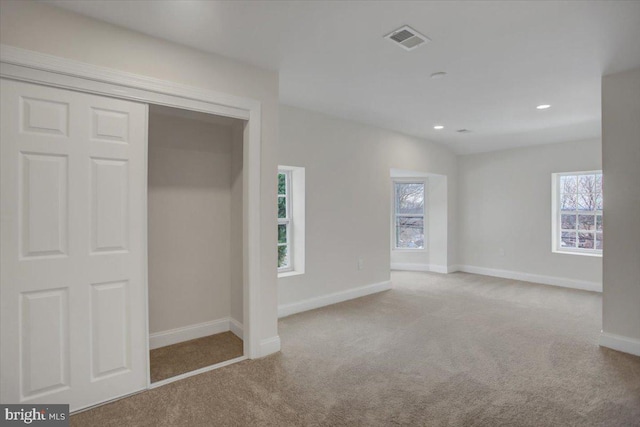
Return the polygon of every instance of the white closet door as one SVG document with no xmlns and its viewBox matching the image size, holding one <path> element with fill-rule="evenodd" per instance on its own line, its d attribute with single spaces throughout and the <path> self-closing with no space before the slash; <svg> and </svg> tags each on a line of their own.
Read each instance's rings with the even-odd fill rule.
<svg viewBox="0 0 640 427">
<path fill-rule="evenodd" d="M 75 410 L 146 388 L 147 368 L 144 278 L 146 273 L 145 238 L 146 149 L 147 105 L 14 81 L 1 80 L 1 148 L 0 152 L 1 246 L 0 260 L 1 274 L 1 397 L 3 403 L 68 403 Z"/>
</svg>

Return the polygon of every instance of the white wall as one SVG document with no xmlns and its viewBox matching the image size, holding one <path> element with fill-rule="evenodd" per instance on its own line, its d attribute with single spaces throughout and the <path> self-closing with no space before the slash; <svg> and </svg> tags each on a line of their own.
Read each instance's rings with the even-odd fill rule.
<svg viewBox="0 0 640 427">
<path fill-rule="evenodd" d="M 448 259 L 454 264 L 455 245 L 456 157 L 448 148 L 421 139 L 288 106 L 280 106 L 280 140 L 278 160 L 280 164 L 306 167 L 306 274 L 279 279 L 279 304 L 283 306 L 390 280 L 390 228 L 391 186 L 390 169 L 394 168 L 446 175 L 448 179 Z M 357 259 L 362 257 L 364 264 L 362 271 L 357 268 Z"/>
<path fill-rule="evenodd" d="M 4 1 L 0 2 L 0 40 L 4 44 L 106 67 L 257 100 L 261 102 L 261 203 L 260 207 L 261 235 L 261 261 L 259 294 L 255 297 L 260 303 L 259 324 L 261 329 L 255 332 L 260 340 L 266 340 L 277 336 L 277 298 L 276 251 L 274 243 L 276 239 L 276 185 L 278 130 L 278 73 L 246 65 L 221 56 L 203 52 L 127 30 L 44 4 L 31 1 Z"/>
<path fill-rule="evenodd" d="M 463 156 L 459 157 L 459 262 L 464 266 L 529 274 L 532 281 L 543 281 L 546 277 L 565 285 L 597 288 L 601 286 L 602 270 L 602 258 L 597 257 L 552 253 L 551 248 L 551 185 L 552 173 L 601 169 L 601 142 L 596 140 L 538 146 Z"/>
<path fill-rule="evenodd" d="M 640 355 L 640 68 L 626 72 L 605 76 L 602 83 L 603 111 L 603 167 L 605 206 L 604 234 L 605 238 L 604 255 L 603 326 L 602 344 L 620 350 Z"/>
<path fill-rule="evenodd" d="M 151 334 L 228 317 L 230 313 L 231 271 L 231 171 L 232 127 L 154 113 L 149 115 L 148 162 L 148 190 L 149 328 Z"/>
</svg>

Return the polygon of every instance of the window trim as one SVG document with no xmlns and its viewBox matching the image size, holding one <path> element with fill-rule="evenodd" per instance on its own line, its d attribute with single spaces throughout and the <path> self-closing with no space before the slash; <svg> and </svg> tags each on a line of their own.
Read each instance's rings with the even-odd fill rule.
<svg viewBox="0 0 640 427">
<path fill-rule="evenodd" d="M 278 165 L 278 173 L 289 173 L 287 193 L 289 196 L 288 205 L 289 229 L 288 233 L 289 255 L 290 264 L 288 268 L 278 269 L 277 274 L 278 279 L 305 274 L 305 212 L 306 208 L 305 201 L 305 167 Z"/>
<path fill-rule="evenodd" d="M 277 247 L 288 246 L 288 265 L 284 267 L 278 267 L 278 273 L 286 273 L 294 270 L 293 230 L 292 201 L 293 198 L 291 192 L 291 170 L 278 168 L 278 175 L 282 174 L 285 175 L 285 195 L 277 194 L 278 202 L 281 197 L 285 197 L 285 205 L 286 207 L 285 218 L 278 218 L 278 225 L 286 225 L 286 242 L 284 243 L 277 242 Z"/>
<path fill-rule="evenodd" d="M 588 171 L 562 172 L 552 173 L 552 207 L 551 212 L 552 218 L 552 252 L 559 254 L 598 257 L 603 257 L 603 249 L 587 249 L 575 247 L 576 248 L 564 248 L 560 246 L 561 238 L 561 216 L 563 212 L 559 207 L 561 191 L 560 187 L 561 177 L 566 176 L 576 176 L 585 175 L 602 174 L 602 170 L 590 170 Z M 604 218 L 604 205 L 602 210 L 584 211 L 582 213 L 589 213 L 595 216 L 600 215 Z M 581 212 L 577 209 L 573 211 L 564 211 L 579 215 Z M 594 230 L 594 238 L 598 232 Z"/>
<path fill-rule="evenodd" d="M 413 178 L 408 177 L 406 178 L 392 178 L 392 250 L 399 252 L 427 252 L 427 233 L 428 227 L 427 204 L 428 190 L 427 179 L 419 177 Z M 421 215 L 415 214 L 397 214 L 396 197 L 397 192 L 396 184 L 423 184 L 423 195 L 424 201 L 422 210 L 423 226 L 423 231 L 424 239 L 422 248 L 411 248 L 397 247 L 397 233 L 396 220 L 398 216 L 407 217 L 418 217 Z"/>
</svg>

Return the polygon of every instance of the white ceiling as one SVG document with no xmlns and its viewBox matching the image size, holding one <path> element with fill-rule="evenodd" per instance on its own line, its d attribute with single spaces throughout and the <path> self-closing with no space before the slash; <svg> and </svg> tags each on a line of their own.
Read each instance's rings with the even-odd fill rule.
<svg viewBox="0 0 640 427">
<path fill-rule="evenodd" d="M 404 132 L 448 145 L 461 154 L 520 146 L 600 137 L 600 81 L 602 75 L 640 66 L 640 1 L 531 1 L 525 2 L 446 1 L 439 2 L 365 1 L 65 1 L 53 0 L 53 4 L 99 19 L 161 38 L 231 57 L 254 65 L 280 71 L 280 102 Z M 382 36 L 406 23 L 433 40 L 408 53 Z M 430 74 L 440 70 L 449 73 L 443 80 L 431 80 Z M 543 103 L 552 105 L 551 109 L 540 111 L 534 108 Z M 462 128 L 471 129 L 471 133 L 459 134 L 454 131 Z M 435 124 L 445 125 L 444 131 L 432 130 Z"/>
</svg>

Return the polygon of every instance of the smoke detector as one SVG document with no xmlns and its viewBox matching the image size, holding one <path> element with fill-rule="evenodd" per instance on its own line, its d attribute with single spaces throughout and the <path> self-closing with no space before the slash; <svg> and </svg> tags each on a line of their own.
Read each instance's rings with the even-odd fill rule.
<svg viewBox="0 0 640 427">
<path fill-rule="evenodd" d="M 408 51 L 412 50 L 430 40 L 429 38 L 421 34 L 412 28 L 406 25 L 384 36 L 404 49 Z"/>
<path fill-rule="evenodd" d="M 470 133 L 471 131 L 467 129 L 459 129 L 455 132 L 462 133 Z"/>
</svg>

